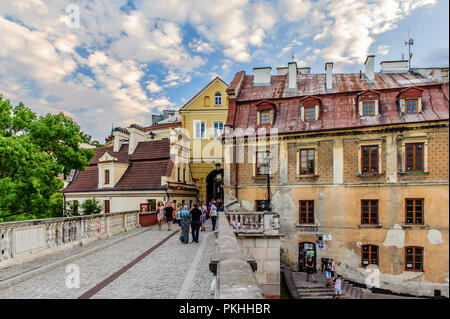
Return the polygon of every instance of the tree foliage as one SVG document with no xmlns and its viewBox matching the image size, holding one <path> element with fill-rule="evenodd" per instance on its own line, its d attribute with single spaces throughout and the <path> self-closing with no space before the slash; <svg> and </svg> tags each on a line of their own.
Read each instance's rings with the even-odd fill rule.
<svg viewBox="0 0 450 319">
<path fill-rule="evenodd" d="M 83 211 L 83 215 L 88 215 L 99 214 L 103 211 L 103 207 L 100 201 L 94 198 L 90 199 L 85 200 L 81 206 L 81 207 Z"/>
<path fill-rule="evenodd" d="M 15 106 L 11 105 L 9 100 L 3 100 L 0 94 L 0 221 L 17 220 L 52 217 L 60 215 L 62 211 L 62 196 L 57 194 L 64 184 L 60 177 L 66 178 L 71 169 L 83 170 L 94 155 L 93 150 L 80 148 L 80 143 L 86 142 L 86 136 L 74 121 L 62 113 L 38 116 L 21 103 Z"/>
</svg>

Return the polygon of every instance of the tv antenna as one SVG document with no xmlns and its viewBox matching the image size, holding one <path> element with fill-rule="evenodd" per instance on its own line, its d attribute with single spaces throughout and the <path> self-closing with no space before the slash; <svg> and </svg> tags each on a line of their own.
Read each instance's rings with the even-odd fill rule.
<svg viewBox="0 0 450 319">
<path fill-rule="evenodd" d="M 405 46 L 408 46 L 408 66 L 410 69 L 411 65 L 411 59 L 413 55 L 413 53 L 411 51 L 411 46 L 415 45 L 414 44 L 414 41 L 412 37 L 411 38 L 410 33 L 408 30 L 408 40 L 406 41 L 404 41 Z"/>
</svg>

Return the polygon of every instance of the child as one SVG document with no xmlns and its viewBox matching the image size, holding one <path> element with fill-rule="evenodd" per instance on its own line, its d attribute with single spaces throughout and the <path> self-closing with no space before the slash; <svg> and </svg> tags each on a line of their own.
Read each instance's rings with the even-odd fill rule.
<svg viewBox="0 0 450 319">
<path fill-rule="evenodd" d="M 336 299 L 341 299 L 341 291 L 342 283 L 343 279 L 341 275 L 338 275 L 334 282 L 334 292 L 335 296 L 333 296 L 333 299 L 338 298 Z"/>
</svg>

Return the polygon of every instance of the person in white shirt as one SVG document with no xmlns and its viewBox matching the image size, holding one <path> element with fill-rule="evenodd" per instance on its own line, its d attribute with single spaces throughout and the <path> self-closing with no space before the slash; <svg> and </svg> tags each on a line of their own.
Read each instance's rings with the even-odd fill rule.
<svg viewBox="0 0 450 319">
<path fill-rule="evenodd" d="M 215 230 L 217 218 L 217 208 L 214 201 L 211 201 L 210 211 L 210 215 L 212 223 L 213 231 Z"/>
<path fill-rule="evenodd" d="M 341 297 L 342 291 L 341 293 L 342 283 L 343 279 L 341 275 L 338 275 L 334 282 L 334 292 L 335 296 L 333 296 L 333 299 L 338 298 L 336 299 L 341 299 L 342 295 Z"/>
</svg>

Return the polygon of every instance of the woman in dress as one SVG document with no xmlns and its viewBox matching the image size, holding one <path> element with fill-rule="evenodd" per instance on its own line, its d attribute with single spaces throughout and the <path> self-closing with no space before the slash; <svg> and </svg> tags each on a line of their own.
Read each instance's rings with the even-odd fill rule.
<svg viewBox="0 0 450 319">
<path fill-rule="evenodd" d="M 189 241 L 189 235 L 190 219 L 190 215 L 187 204 L 186 206 L 185 204 L 184 207 L 180 214 L 181 220 L 181 225 L 182 233 L 181 231 L 180 241 L 183 243 L 188 243 Z"/>
<path fill-rule="evenodd" d="M 160 232 L 162 229 L 162 225 L 165 215 L 165 209 L 163 204 L 161 201 L 158 203 L 157 216 L 157 221 Z"/>
</svg>

